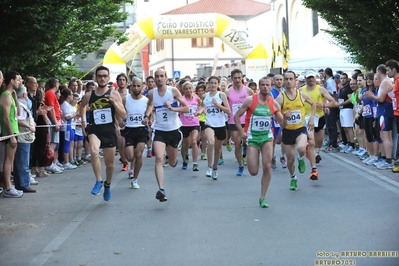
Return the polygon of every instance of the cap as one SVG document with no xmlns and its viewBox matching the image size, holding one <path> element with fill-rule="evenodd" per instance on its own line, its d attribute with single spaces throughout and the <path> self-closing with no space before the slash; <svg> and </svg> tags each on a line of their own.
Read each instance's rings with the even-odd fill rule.
<svg viewBox="0 0 399 266">
<path fill-rule="evenodd" d="M 340 78 L 340 73 L 339 75 L 338 73 L 334 75 L 334 78 Z"/>
<path fill-rule="evenodd" d="M 311 77 L 317 77 L 318 76 L 316 72 L 312 70 L 308 71 L 305 73 L 305 76 L 306 78 Z"/>
<path fill-rule="evenodd" d="M 298 76 L 298 81 L 303 82 L 305 82 L 305 77 L 303 75 L 299 75 L 301 76 Z"/>
</svg>

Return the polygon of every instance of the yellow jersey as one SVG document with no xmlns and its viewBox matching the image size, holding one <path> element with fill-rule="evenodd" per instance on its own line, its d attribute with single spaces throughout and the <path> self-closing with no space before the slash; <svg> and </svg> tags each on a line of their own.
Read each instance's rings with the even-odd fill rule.
<svg viewBox="0 0 399 266">
<path fill-rule="evenodd" d="M 312 91 L 308 91 L 307 88 L 306 84 L 305 86 L 304 86 L 300 89 L 311 97 L 310 98 L 316 103 L 319 102 L 324 103 L 324 97 L 321 95 L 320 90 L 320 85 L 316 85 L 316 86 Z M 323 116 L 324 116 L 324 112 L 322 108 L 316 108 L 316 110 L 315 115 L 319 117 L 319 118 Z M 305 102 L 304 104 L 305 108 L 305 114 L 311 114 L 311 105 Z"/>
<path fill-rule="evenodd" d="M 305 109 L 304 104 L 302 100 L 300 91 L 296 89 L 296 95 L 294 99 L 293 100 L 289 99 L 286 93 L 286 91 L 282 92 L 283 98 L 283 103 L 281 112 L 284 114 L 287 110 L 291 112 L 291 117 L 286 121 L 286 125 L 285 129 L 292 130 L 298 129 L 304 126 L 305 120 Z"/>
</svg>

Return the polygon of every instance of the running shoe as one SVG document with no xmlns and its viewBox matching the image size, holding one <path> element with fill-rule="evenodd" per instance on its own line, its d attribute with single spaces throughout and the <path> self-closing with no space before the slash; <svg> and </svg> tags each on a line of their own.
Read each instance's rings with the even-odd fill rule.
<svg viewBox="0 0 399 266">
<path fill-rule="evenodd" d="M 56 166 L 62 170 L 64 170 L 64 168 L 63 164 L 61 164 L 58 160 L 56 163 Z"/>
<path fill-rule="evenodd" d="M 128 177 L 128 179 L 133 179 L 134 175 L 134 170 L 131 169 L 129 172 Z"/>
<path fill-rule="evenodd" d="M 306 167 L 305 160 L 303 159 L 298 159 L 298 169 L 300 173 L 304 173 L 306 171 Z"/>
<path fill-rule="evenodd" d="M 129 168 L 129 166 L 127 162 L 125 162 L 124 161 L 123 166 L 121 170 L 122 171 L 127 171 Z"/>
<path fill-rule="evenodd" d="M 290 188 L 290 190 L 297 190 L 297 179 L 291 179 Z"/>
<path fill-rule="evenodd" d="M 381 170 L 389 169 L 393 169 L 393 165 L 394 167 L 393 163 L 389 163 L 385 161 L 384 163 L 378 165 L 377 168 Z"/>
<path fill-rule="evenodd" d="M 243 165 L 247 165 L 247 158 L 245 157 L 242 158 Z"/>
<path fill-rule="evenodd" d="M 239 166 L 239 167 L 236 173 L 236 176 L 242 176 L 243 175 L 244 167 L 245 166 Z"/>
<path fill-rule="evenodd" d="M 152 151 L 153 150 L 149 149 L 148 148 L 146 156 L 147 158 L 151 158 L 152 156 Z"/>
<path fill-rule="evenodd" d="M 316 156 L 316 163 L 321 163 L 319 162 L 323 159 L 322 158 L 318 153 Z"/>
<path fill-rule="evenodd" d="M 370 165 L 370 166 L 374 164 L 376 162 L 377 162 L 378 159 L 375 157 L 371 156 L 367 159 L 369 159 L 366 163 L 366 165 Z"/>
<path fill-rule="evenodd" d="M 318 180 L 318 173 L 317 169 L 312 169 L 312 171 L 310 175 L 310 179 L 313 180 Z"/>
<path fill-rule="evenodd" d="M 193 164 L 193 171 L 199 171 L 199 169 L 198 164 Z"/>
<path fill-rule="evenodd" d="M 343 147 L 341 147 L 340 152 L 341 153 L 346 153 L 344 152 L 348 149 L 349 145 L 348 144 Z"/>
<path fill-rule="evenodd" d="M 131 188 L 135 189 L 139 189 L 140 187 L 138 184 L 137 179 L 132 179 L 131 184 Z"/>
<path fill-rule="evenodd" d="M 372 156 L 368 156 L 368 157 L 362 160 L 362 164 L 363 163 L 367 165 L 369 165 L 367 164 L 371 161 L 375 162 L 374 161 Z"/>
<path fill-rule="evenodd" d="M 111 197 L 111 193 L 110 184 L 109 186 L 105 186 L 104 184 L 104 190 L 103 197 L 105 201 L 109 201 Z"/>
<path fill-rule="evenodd" d="M 285 169 L 287 166 L 287 164 L 285 156 L 280 156 L 280 162 L 283 169 Z"/>
<path fill-rule="evenodd" d="M 157 191 L 156 196 L 155 198 L 159 200 L 160 202 L 164 202 L 167 201 L 166 195 L 164 190 L 162 189 L 161 189 Z"/>
<path fill-rule="evenodd" d="M 392 169 L 392 172 L 397 173 L 399 173 L 399 165 L 394 165 Z"/>
<path fill-rule="evenodd" d="M 165 159 L 163 167 L 168 167 L 169 163 L 169 159 L 167 155 L 164 156 Z"/>
<path fill-rule="evenodd" d="M 232 147 L 230 143 L 230 141 L 226 144 L 226 148 L 230 153 L 232 151 Z"/>
<path fill-rule="evenodd" d="M 86 165 L 87 163 L 83 160 L 81 159 L 77 161 L 80 165 Z"/>
<path fill-rule="evenodd" d="M 11 186 L 9 190 L 4 189 L 3 192 L 3 197 L 12 198 L 19 198 L 23 196 L 23 192 L 22 190 L 18 190 L 13 186 Z"/>
<path fill-rule="evenodd" d="M 268 208 L 269 206 L 265 200 L 264 198 L 260 198 L 259 200 L 259 204 L 261 208 Z"/>
<path fill-rule="evenodd" d="M 213 180 L 217 180 L 218 178 L 218 174 L 217 170 L 213 170 L 212 177 Z"/>
<path fill-rule="evenodd" d="M 346 153 L 348 153 L 346 154 L 353 152 L 354 148 L 352 146 L 348 146 L 348 148 L 343 152 Z"/>
<path fill-rule="evenodd" d="M 188 164 L 184 162 L 183 161 L 182 170 L 187 170 Z"/>
<path fill-rule="evenodd" d="M 46 166 L 46 171 L 54 174 L 61 174 L 64 172 L 54 164 L 51 165 L 47 167 Z"/>
<path fill-rule="evenodd" d="M 218 165 L 223 165 L 224 163 L 224 159 L 222 158 L 220 158 L 218 162 Z"/>
<path fill-rule="evenodd" d="M 276 169 L 277 168 L 276 157 L 277 156 L 273 156 L 271 166 L 272 169 Z"/>
<path fill-rule="evenodd" d="M 206 172 L 206 177 L 211 177 L 212 175 L 212 167 L 208 167 L 207 171 Z"/>
<path fill-rule="evenodd" d="M 34 177 L 30 177 L 30 182 L 29 180 L 31 186 L 32 185 L 38 185 L 39 183 L 40 182 L 36 181 Z"/>
<path fill-rule="evenodd" d="M 72 164 L 68 162 L 69 163 L 64 164 L 64 169 L 66 170 L 70 170 L 78 168 L 77 167 L 77 166 Z"/>
<path fill-rule="evenodd" d="M 207 160 L 207 156 L 205 154 L 201 154 L 201 160 Z"/>
<path fill-rule="evenodd" d="M 385 163 L 385 160 L 381 158 L 380 158 L 375 162 L 372 164 L 377 167 L 379 167 L 377 166 Z"/>
<path fill-rule="evenodd" d="M 92 190 L 91 193 L 91 194 L 95 195 L 99 195 L 100 193 L 100 191 L 103 185 L 103 181 L 96 181 L 95 185 Z"/>
<path fill-rule="evenodd" d="M 369 157 L 369 155 L 367 151 L 366 153 L 362 153 L 364 154 L 358 157 L 360 160 L 363 160 Z"/>
</svg>

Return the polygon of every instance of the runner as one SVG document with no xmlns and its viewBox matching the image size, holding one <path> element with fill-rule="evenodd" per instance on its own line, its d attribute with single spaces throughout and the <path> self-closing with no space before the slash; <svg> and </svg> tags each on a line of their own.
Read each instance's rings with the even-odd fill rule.
<svg viewBox="0 0 399 266">
<path fill-rule="evenodd" d="M 82 127 L 84 135 L 87 136 L 90 145 L 91 157 L 91 162 L 96 181 L 95 185 L 91 192 L 94 195 L 98 195 L 103 185 L 100 160 L 99 155 L 99 148 L 103 148 L 103 152 L 106 168 L 106 180 L 104 183 L 104 190 L 103 197 L 105 201 L 109 201 L 111 197 L 111 192 L 110 188 L 114 169 L 114 162 L 117 139 L 115 124 L 115 114 L 124 120 L 127 116 L 119 93 L 114 90 L 108 88 L 108 83 L 110 79 L 108 67 L 100 66 L 95 70 L 95 79 L 98 84 L 98 88 L 86 94 L 83 99 L 80 110 L 83 127 Z M 86 122 L 86 106 L 88 102 L 90 106 L 90 113 L 89 120 Z M 85 124 L 88 124 L 85 130 Z"/>
<path fill-rule="evenodd" d="M 222 144 L 226 137 L 225 122 L 225 113 L 230 114 L 230 109 L 226 94 L 217 90 L 220 82 L 218 77 L 212 76 L 208 79 L 210 91 L 205 94 L 202 100 L 202 105 L 205 109 L 206 114 L 205 129 L 205 133 L 208 145 L 207 149 L 207 153 L 208 167 L 206 173 L 206 177 L 212 177 L 213 180 L 217 180 L 218 176 L 217 170 L 219 158 L 220 158 Z M 213 156 L 213 151 L 214 153 L 214 159 Z"/>
<path fill-rule="evenodd" d="M 154 137 L 152 146 L 155 153 L 155 173 L 159 189 L 156 194 L 156 198 L 161 202 L 167 201 L 164 184 L 163 156 L 166 149 L 170 165 L 176 167 L 178 160 L 178 145 L 182 138 L 180 130 L 181 122 L 178 116 L 178 112 L 183 113 L 189 113 L 189 108 L 177 89 L 166 85 L 166 80 L 167 78 L 165 70 L 159 68 L 155 73 L 156 88 L 155 88 L 148 92 L 148 102 L 145 116 L 143 120 L 144 124 L 148 123 L 154 107 L 155 109 L 155 118 L 153 126 L 154 131 Z M 179 102 L 181 106 L 177 107 Z"/>
<path fill-rule="evenodd" d="M 244 164 L 242 150 L 242 140 L 234 122 L 234 115 L 248 96 L 253 95 L 253 91 L 249 88 L 243 85 L 242 71 L 238 69 L 234 69 L 231 73 L 231 77 L 233 82 L 233 87 L 228 89 L 226 92 L 226 95 L 228 99 L 230 108 L 229 129 L 231 133 L 235 147 L 235 154 L 239 167 L 236 173 L 237 176 L 242 176 L 244 169 Z M 241 120 L 242 128 L 245 123 L 245 117 L 246 116 L 242 115 Z"/>
<path fill-rule="evenodd" d="M 148 104 L 148 98 L 142 94 L 142 81 L 138 78 L 133 78 L 129 91 L 130 94 L 123 99 L 123 104 L 125 107 L 127 115 L 126 126 L 123 132 L 123 136 L 125 140 L 125 152 L 127 160 L 131 165 L 128 177 L 133 180 L 131 182 L 131 187 L 138 190 L 140 187 L 137 181 L 140 170 L 142 166 L 142 154 L 149 137 L 148 134 L 148 129 L 143 122 L 143 118 Z"/>
<path fill-rule="evenodd" d="M 182 123 L 181 130 L 183 137 L 181 152 L 183 163 L 182 169 L 186 170 L 188 166 L 189 158 L 188 150 L 191 144 L 193 166 L 193 171 L 199 171 L 197 160 L 198 156 L 198 146 L 197 142 L 200 129 L 200 125 L 198 117 L 201 112 L 203 111 L 203 107 L 200 107 L 201 100 L 197 95 L 193 94 L 193 87 L 191 82 L 187 81 L 182 85 L 182 89 L 184 93 L 183 99 L 184 99 L 189 107 L 190 112 L 180 114 L 180 118 Z"/>
<path fill-rule="evenodd" d="M 319 154 L 320 149 L 323 141 L 324 135 L 324 127 L 326 123 L 324 113 L 326 107 L 336 107 L 339 105 L 337 103 L 324 87 L 316 84 L 316 72 L 312 71 L 305 72 L 306 80 L 306 85 L 301 87 L 301 91 L 306 93 L 316 104 L 316 111 L 314 117 L 314 131 L 308 131 L 308 146 L 307 148 L 309 160 L 312 170 L 310 176 L 310 180 L 318 180 L 318 173 L 316 163 L 320 162 L 321 158 Z M 312 111 L 312 106 L 308 103 L 306 101 L 304 105 L 305 109 L 305 121 L 308 121 L 311 115 Z M 325 100 L 329 100 L 328 104 L 325 104 Z M 316 153 L 316 146 L 317 148 L 317 156 Z"/>
<path fill-rule="evenodd" d="M 119 129 L 121 129 L 117 131 L 118 143 L 118 148 L 120 156 L 120 160 L 123 164 L 121 171 L 126 171 L 130 168 L 129 167 L 125 153 L 125 139 L 123 136 L 124 132 L 123 132 L 127 121 L 124 119 L 118 118 L 119 122 Z M 118 87 L 117 91 L 120 95 L 122 100 L 125 99 L 127 94 L 129 93 L 127 88 L 128 84 L 128 79 L 126 74 L 125 73 L 121 73 L 116 77 Z"/>
<path fill-rule="evenodd" d="M 295 145 L 299 154 L 298 159 L 298 168 L 300 173 L 304 173 L 306 171 L 306 167 L 304 159 L 307 143 L 307 135 L 308 131 L 313 131 L 314 125 L 314 117 L 316 109 L 316 105 L 312 99 L 305 93 L 297 90 L 295 86 L 295 73 L 292 71 L 287 71 L 284 75 L 286 90 L 278 96 L 276 100 L 281 106 L 284 117 L 287 118 L 286 125 L 283 129 L 282 136 L 282 141 L 285 145 L 287 160 L 287 164 L 291 177 L 290 190 L 297 190 L 297 177 L 295 171 Z M 305 111 L 304 102 L 311 104 L 311 112 L 307 128 L 305 126 Z"/>
<path fill-rule="evenodd" d="M 200 112 L 199 120 L 200 124 L 200 140 L 201 156 L 201 160 L 207 160 L 206 152 L 207 146 L 207 144 L 205 132 L 205 126 L 206 116 L 204 110 L 201 114 Z M 205 92 L 206 87 L 205 83 L 201 83 L 196 85 L 196 95 L 201 99 L 202 99 Z"/>
<path fill-rule="evenodd" d="M 235 124 L 242 137 L 243 141 L 247 141 L 248 172 L 253 176 L 257 175 L 260 167 L 259 162 L 260 152 L 262 155 L 262 166 L 263 170 L 261 182 L 261 190 L 259 202 L 261 208 L 265 208 L 270 207 L 265 200 L 265 198 L 271 179 L 271 163 L 273 155 L 273 133 L 271 127 L 271 123 L 272 115 L 282 125 L 284 125 L 284 119 L 281 113 L 279 105 L 270 94 L 272 83 L 271 78 L 264 77 L 259 80 L 259 92 L 246 99 L 234 116 Z M 245 124 L 244 130 L 242 127 L 240 118 L 246 111 Z"/>
</svg>

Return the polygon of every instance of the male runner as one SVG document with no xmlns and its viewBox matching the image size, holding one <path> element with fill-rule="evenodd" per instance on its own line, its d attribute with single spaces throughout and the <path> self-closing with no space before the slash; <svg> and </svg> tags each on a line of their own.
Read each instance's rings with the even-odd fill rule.
<svg viewBox="0 0 399 266">
<path fill-rule="evenodd" d="M 284 75 L 286 90 L 278 96 L 276 100 L 281 106 L 284 117 L 288 119 L 282 133 L 282 141 L 285 145 L 287 160 L 287 164 L 291 177 L 290 190 L 297 190 L 297 177 L 295 173 L 295 146 L 299 154 L 298 159 L 298 168 L 300 173 L 304 173 L 306 171 L 306 167 L 304 159 L 307 143 L 307 135 L 308 131 L 313 131 L 314 125 L 314 117 L 316 109 L 316 103 L 305 93 L 296 89 L 295 84 L 295 73 L 292 71 L 287 71 Z M 304 102 L 311 104 L 311 112 L 307 128 L 305 126 L 305 111 Z"/>
<path fill-rule="evenodd" d="M 108 83 L 110 79 L 108 67 L 100 66 L 96 69 L 95 75 L 95 79 L 99 87 L 91 92 L 86 93 L 82 101 L 80 109 L 83 127 L 82 127 L 84 135 L 87 136 L 90 145 L 91 159 L 92 166 L 96 179 L 95 185 L 91 192 L 94 195 L 98 195 L 103 185 L 99 155 L 99 147 L 103 148 L 103 152 L 106 168 L 106 180 L 104 183 L 104 190 L 103 197 L 105 201 L 109 201 L 111 197 L 111 192 L 110 188 L 114 169 L 114 165 L 115 151 L 117 143 L 117 138 L 115 124 L 115 115 L 123 119 L 126 119 L 126 112 L 124 108 L 120 94 L 114 90 L 108 88 Z M 90 106 L 90 113 L 89 120 L 86 122 L 86 106 L 88 102 Z M 87 129 L 84 128 L 87 123 Z"/>
<path fill-rule="evenodd" d="M 263 172 L 261 182 L 261 192 L 259 201 L 260 207 L 265 208 L 270 207 L 265 200 L 266 193 L 271 180 L 271 165 L 273 154 L 273 133 L 271 127 L 272 115 L 282 125 L 284 126 L 284 119 L 281 113 L 279 105 L 270 94 L 272 83 L 271 78 L 266 77 L 259 80 L 259 92 L 246 99 L 234 116 L 235 124 L 243 139 L 248 145 L 247 150 L 248 166 L 248 170 L 252 176 L 257 175 L 259 170 L 259 155 L 262 154 L 262 160 Z M 245 129 L 242 128 L 240 118 L 246 111 L 245 124 Z"/>
<path fill-rule="evenodd" d="M 178 145 L 182 138 L 180 130 L 181 122 L 178 116 L 178 113 L 188 113 L 189 109 L 180 92 L 175 88 L 166 85 L 166 80 L 167 78 L 165 70 L 159 68 L 155 73 L 156 88 L 148 92 L 148 102 L 145 116 L 143 120 L 144 124 L 148 123 L 150 114 L 151 116 L 154 107 L 155 109 L 155 118 L 153 128 L 155 130 L 153 142 L 153 149 L 155 152 L 155 173 L 159 189 L 156 194 L 156 198 L 161 202 L 167 201 L 164 184 L 163 156 L 166 149 L 168 156 L 170 165 L 174 167 L 178 164 Z M 177 103 L 180 103 L 179 108 Z"/>
<path fill-rule="evenodd" d="M 249 88 L 243 85 L 242 71 L 238 69 L 234 69 L 231 73 L 231 77 L 233 82 L 233 86 L 226 91 L 226 96 L 227 96 L 230 107 L 229 129 L 231 133 L 235 147 L 235 154 L 239 167 L 236 173 L 237 176 L 243 176 L 244 166 L 242 151 L 242 143 L 241 145 L 242 140 L 234 122 L 234 115 L 238 110 L 241 106 L 244 101 L 248 96 L 253 95 L 253 91 Z M 242 127 L 245 123 L 245 116 L 242 114 L 241 121 Z"/>
<path fill-rule="evenodd" d="M 118 131 L 117 132 L 118 144 L 118 148 L 120 156 L 120 160 L 123 164 L 121 171 L 126 171 L 130 168 L 129 167 L 125 153 L 125 139 L 123 136 L 123 131 L 125 127 L 127 121 L 120 118 L 119 119 L 118 117 L 120 130 Z M 123 101 L 123 99 L 125 99 L 127 94 L 129 93 L 127 88 L 128 84 L 128 79 L 126 74 L 125 73 L 121 73 L 116 77 L 118 87 L 117 91 L 120 95 Z"/>
<path fill-rule="evenodd" d="M 134 172 L 132 167 L 129 172 L 129 178 L 132 178 L 131 184 L 132 188 L 137 189 L 141 188 L 138 184 L 137 180 L 142 164 L 142 155 L 145 145 L 149 138 L 147 125 L 143 124 L 143 120 L 149 99 L 142 94 L 142 81 L 138 78 L 133 78 L 132 83 L 129 90 L 130 94 L 126 96 L 123 100 L 127 115 L 126 126 L 122 136 L 125 138 L 125 151 L 126 157 L 131 166 L 134 164 Z"/>
</svg>

